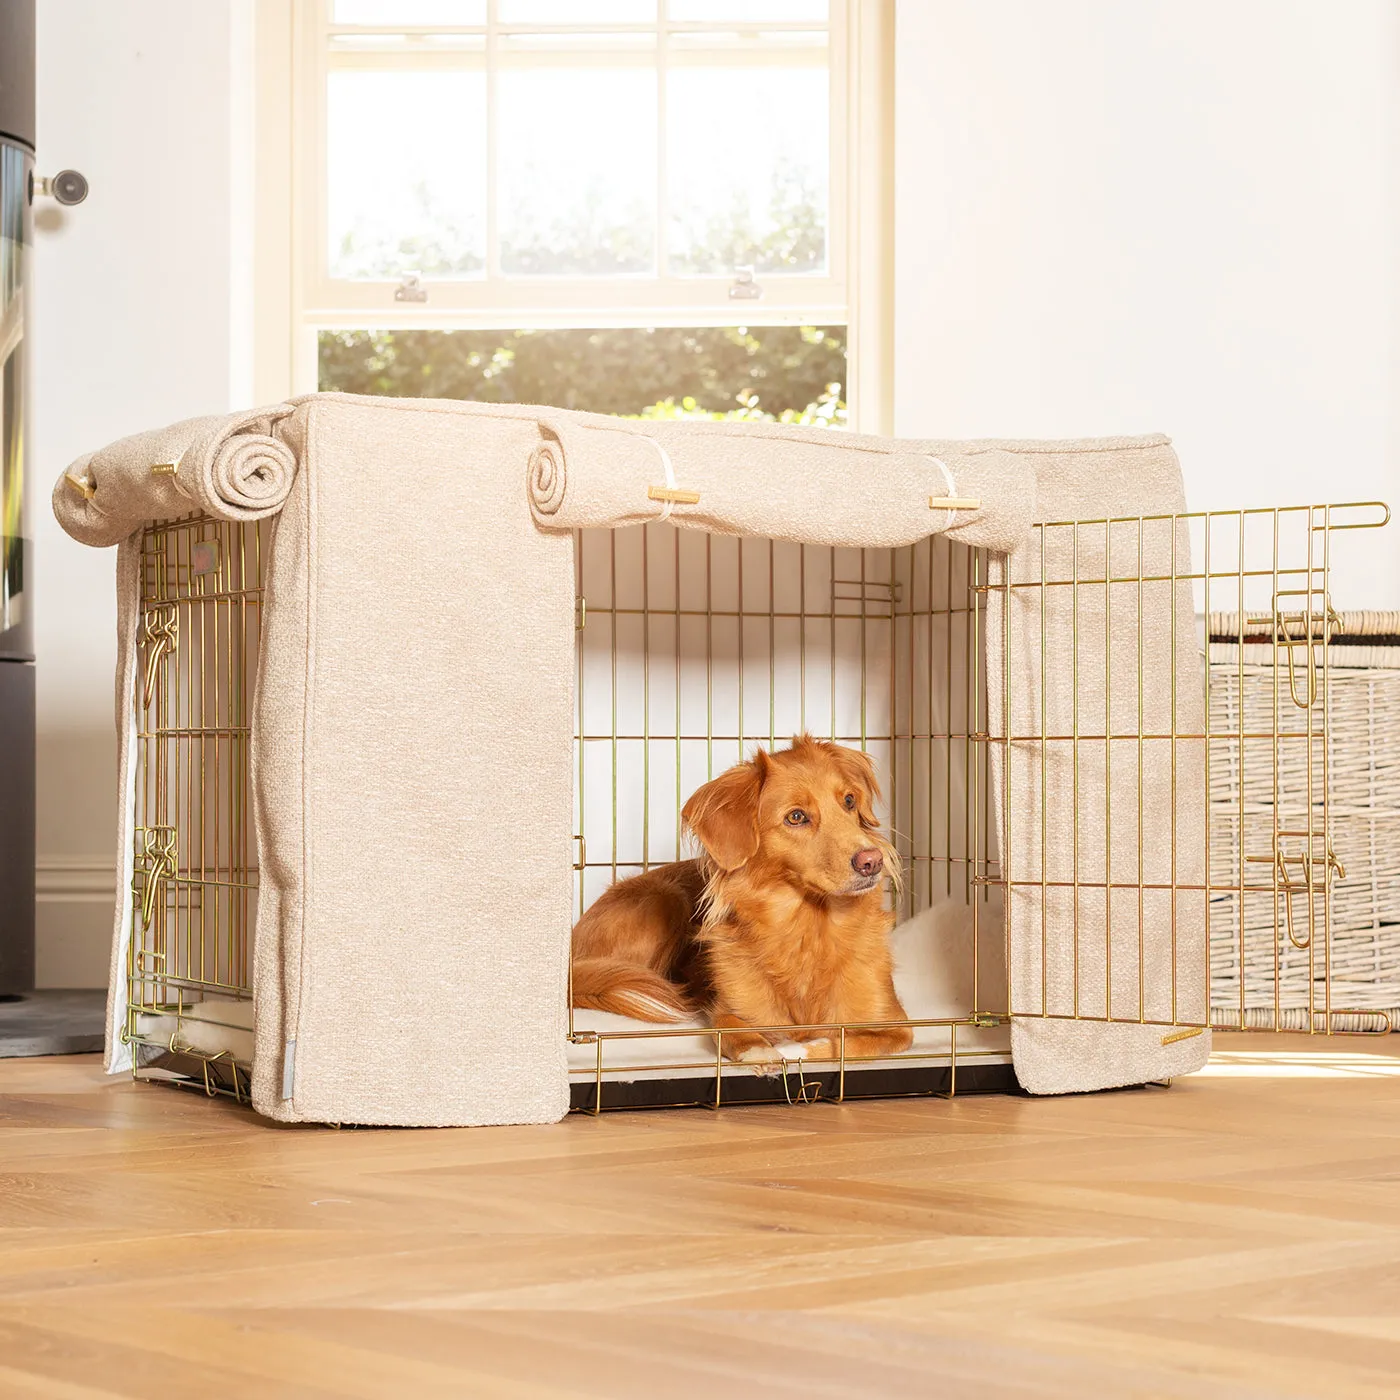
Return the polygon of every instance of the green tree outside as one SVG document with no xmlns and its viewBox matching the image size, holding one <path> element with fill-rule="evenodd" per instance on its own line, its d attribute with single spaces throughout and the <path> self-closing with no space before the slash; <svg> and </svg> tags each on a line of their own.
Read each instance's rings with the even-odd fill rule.
<svg viewBox="0 0 1400 1400">
<path fill-rule="evenodd" d="M 564 408 L 647 418 L 698 417 L 845 426 L 845 327 L 768 327 L 474 331 L 390 330 L 321 331 L 319 339 L 319 388 L 373 395 L 470 399 L 489 402 L 548 404 Z"/>
</svg>

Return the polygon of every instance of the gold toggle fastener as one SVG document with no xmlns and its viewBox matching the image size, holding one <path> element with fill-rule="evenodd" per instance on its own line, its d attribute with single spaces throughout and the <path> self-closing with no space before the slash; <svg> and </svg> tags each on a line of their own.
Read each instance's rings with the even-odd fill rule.
<svg viewBox="0 0 1400 1400">
<path fill-rule="evenodd" d="M 173 476 L 178 474 L 178 461 L 154 463 L 150 469 L 152 475 L 168 475 Z"/>
<path fill-rule="evenodd" d="M 964 510 L 980 510 L 982 506 L 981 498 L 937 497 L 929 497 L 929 509 Z"/>
<path fill-rule="evenodd" d="M 88 500 L 92 500 L 96 493 L 96 485 L 86 476 L 79 477 L 69 473 L 65 473 L 65 479 L 70 487 L 75 490 Z"/>
<path fill-rule="evenodd" d="M 649 486 L 647 494 L 650 500 L 675 504 L 691 505 L 698 504 L 700 500 L 700 492 L 680 488 Z"/>
</svg>

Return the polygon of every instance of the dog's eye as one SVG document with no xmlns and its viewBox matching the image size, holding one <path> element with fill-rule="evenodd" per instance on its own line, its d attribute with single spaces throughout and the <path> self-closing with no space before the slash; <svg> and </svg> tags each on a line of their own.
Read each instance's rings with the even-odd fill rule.
<svg viewBox="0 0 1400 1400">
<path fill-rule="evenodd" d="M 802 826 L 808 824 L 809 818 L 805 811 L 798 809 L 794 809 L 788 813 L 785 819 L 787 824 L 794 826 Z"/>
<path fill-rule="evenodd" d="M 856 806 L 856 800 L 853 794 L 849 793 L 845 795 L 844 804 L 847 810 L 854 810 Z"/>
</svg>

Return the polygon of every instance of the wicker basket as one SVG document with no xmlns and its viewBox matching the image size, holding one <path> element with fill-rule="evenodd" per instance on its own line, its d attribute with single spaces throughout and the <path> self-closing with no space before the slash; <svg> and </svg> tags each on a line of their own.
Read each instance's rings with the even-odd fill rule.
<svg viewBox="0 0 1400 1400">
<path fill-rule="evenodd" d="M 1219 1026 L 1327 1030 L 1326 1007 L 1334 1009 L 1330 1029 L 1361 1031 L 1400 1027 L 1400 612 L 1344 613 L 1327 641 L 1326 730 L 1320 680 L 1308 681 L 1306 643 L 1293 647 L 1294 672 L 1290 677 L 1285 646 L 1278 647 L 1278 675 L 1268 622 L 1246 621 L 1241 647 L 1239 615 L 1214 613 L 1209 617 L 1210 732 L 1248 738 L 1213 738 L 1210 747 L 1210 826 L 1212 1019 Z M 1220 890 L 1220 885 L 1271 885 L 1275 827 L 1283 833 L 1279 886 L 1295 892 Z M 1330 869 L 1330 940 L 1324 936 L 1328 840 L 1338 863 Z M 1306 885 L 1305 852 L 1314 852 L 1311 895 Z"/>
</svg>

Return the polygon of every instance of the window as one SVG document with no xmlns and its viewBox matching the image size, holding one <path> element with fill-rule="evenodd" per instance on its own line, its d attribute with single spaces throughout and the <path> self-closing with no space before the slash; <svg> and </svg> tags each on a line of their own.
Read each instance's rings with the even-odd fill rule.
<svg viewBox="0 0 1400 1400">
<path fill-rule="evenodd" d="M 321 152 L 316 178 L 302 181 L 307 309 L 334 317 L 415 306 L 428 313 L 469 312 L 481 324 L 529 309 L 574 320 L 600 308 L 733 320 L 735 302 L 826 320 L 844 320 L 844 70 L 830 62 L 832 27 L 844 5 L 836 0 L 323 0 L 306 8 L 314 78 L 302 107 L 306 150 Z M 405 275 L 421 279 L 421 290 L 401 286 Z"/>
<path fill-rule="evenodd" d="M 851 216 L 862 185 L 882 176 L 883 160 L 863 170 L 854 133 L 859 109 L 881 110 L 880 67 L 863 104 L 856 103 L 862 39 L 876 14 L 887 44 L 889 0 L 297 0 L 285 45 L 292 78 L 288 301 L 293 330 L 292 387 L 310 388 L 332 332 L 405 329 L 472 330 L 506 337 L 527 331 L 788 326 L 857 339 L 849 290 L 861 279 L 853 252 L 862 221 Z"/>
<path fill-rule="evenodd" d="M 717 417 L 788 422 L 806 426 L 845 427 L 846 328 L 774 325 L 749 327 L 574 328 L 547 330 L 322 329 L 318 336 L 318 388 L 366 394 L 458 398 L 493 402 L 546 403 L 565 408 L 646 418 Z"/>
</svg>

